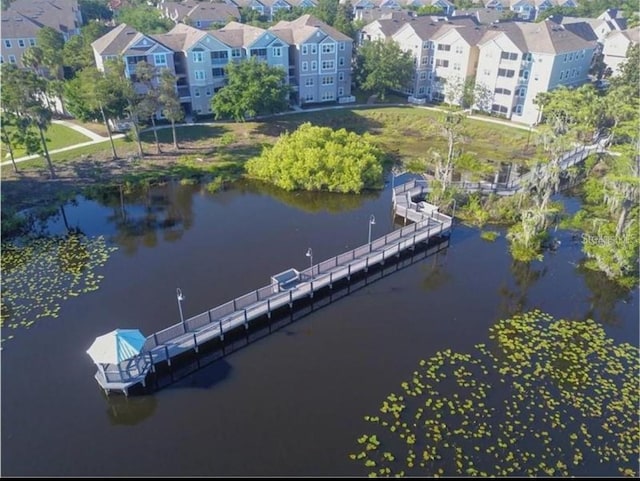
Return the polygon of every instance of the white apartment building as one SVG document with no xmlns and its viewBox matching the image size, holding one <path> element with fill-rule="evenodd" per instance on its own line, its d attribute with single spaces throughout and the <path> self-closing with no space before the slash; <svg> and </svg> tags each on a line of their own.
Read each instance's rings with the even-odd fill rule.
<svg viewBox="0 0 640 481">
<path fill-rule="evenodd" d="M 640 44 L 640 26 L 625 30 L 615 30 L 610 32 L 604 39 L 602 52 L 604 56 L 604 63 L 612 70 L 612 76 L 617 76 L 620 72 L 620 65 L 626 61 L 628 49 L 632 46 Z"/>
<path fill-rule="evenodd" d="M 418 99 L 433 100 L 442 100 L 444 96 L 444 87 L 447 82 L 451 84 L 458 79 L 465 79 L 473 73 L 477 59 L 477 48 L 474 43 L 481 37 L 481 30 L 470 18 L 452 22 L 434 20 L 430 17 L 420 17 L 408 22 L 389 37 L 399 45 L 402 50 L 410 52 L 414 58 L 415 72 L 413 80 L 403 92 Z"/>
<path fill-rule="evenodd" d="M 500 24 L 489 28 L 478 43 L 479 55 L 476 77 L 476 84 L 494 93 L 491 111 L 516 121 L 531 124 L 539 122 L 541 113 L 534 101 L 538 93 L 552 90 L 561 85 L 570 86 L 578 86 L 588 81 L 588 73 L 596 46 L 596 41 L 588 41 L 565 29 L 561 26 L 547 20 L 539 23 L 523 23 L 517 22 Z"/>
</svg>

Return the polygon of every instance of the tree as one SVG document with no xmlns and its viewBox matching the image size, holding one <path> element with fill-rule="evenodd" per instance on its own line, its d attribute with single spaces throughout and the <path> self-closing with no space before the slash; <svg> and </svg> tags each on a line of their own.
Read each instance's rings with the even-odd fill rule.
<svg viewBox="0 0 640 481">
<path fill-rule="evenodd" d="M 421 16 L 436 15 L 443 15 L 444 13 L 443 9 L 439 7 L 432 5 L 423 5 L 416 8 L 415 9 L 416 14 L 419 18 Z"/>
<path fill-rule="evenodd" d="M 286 71 L 280 67 L 272 66 L 253 57 L 246 61 L 239 63 L 230 63 L 227 67 L 227 85 L 217 92 L 212 99 L 212 108 L 217 119 L 224 117 L 231 117 L 238 121 L 244 121 L 246 117 L 252 117 L 262 114 L 274 113 L 286 110 L 288 105 L 289 86 L 285 83 Z"/>
<path fill-rule="evenodd" d="M 60 32 L 50 27 L 46 26 L 37 31 L 37 45 L 42 50 L 43 56 L 43 63 L 49 70 L 49 74 L 54 77 L 58 78 L 64 62 L 63 58 L 64 38 Z"/>
<path fill-rule="evenodd" d="M 80 35 L 73 36 L 65 43 L 63 51 L 64 57 L 64 64 L 72 68 L 74 72 L 95 65 L 94 55 L 91 43 L 102 36 L 108 31 L 108 27 L 98 22 L 92 22 L 82 27 Z"/>
<path fill-rule="evenodd" d="M 112 135 L 111 127 L 107 119 L 122 116 L 126 105 L 123 91 L 126 86 L 119 78 L 116 71 L 112 69 L 105 72 L 98 71 L 96 67 L 89 67 L 79 71 L 76 77 L 65 83 L 65 95 L 67 99 L 67 108 L 74 116 L 85 121 L 94 120 L 103 122 L 107 130 L 111 145 L 114 160 L 118 158 Z"/>
<path fill-rule="evenodd" d="M 313 8 L 312 13 L 315 17 L 327 24 L 331 26 L 335 26 L 334 25 L 338 11 L 339 0 L 318 0 L 317 5 Z"/>
<path fill-rule="evenodd" d="M 123 61 L 120 57 L 119 59 L 107 60 L 105 63 L 105 72 L 109 82 L 114 86 L 114 91 L 120 95 L 124 102 L 125 106 L 123 110 L 130 118 L 138 148 L 138 155 L 142 158 L 144 153 L 140 136 L 140 103 L 141 97 L 137 92 L 133 82 L 125 75 L 125 66 Z"/>
<path fill-rule="evenodd" d="M 141 61 L 136 64 L 135 74 L 138 81 L 144 87 L 144 91 L 138 100 L 138 112 L 140 117 L 146 119 L 150 119 L 152 124 L 152 129 L 154 137 L 157 153 L 160 154 L 161 150 L 156 127 L 155 119 L 157 112 L 160 107 L 159 94 L 157 79 L 157 72 L 155 67 L 145 61 Z"/>
<path fill-rule="evenodd" d="M 163 69 L 160 77 L 159 92 L 159 102 L 166 118 L 171 121 L 174 148 L 179 150 L 176 133 L 175 123 L 184 119 L 184 111 L 181 105 L 179 97 L 176 91 L 176 77 L 167 69 Z"/>
<path fill-rule="evenodd" d="M 411 53 L 403 51 L 397 42 L 386 42 L 382 40 L 365 42 L 359 49 L 356 56 L 355 78 L 358 85 L 362 90 L 376 93 L 383 101 L 388 90 L 394 90 L 399 91 L 409 83 L 413 74 L 413 59 Z"/>
<path fill-rule="evenodd" d="M 35 74 L 42 75 L 45 63 L 44 59 L 45 55 L 42 49 L 38 46 L 29 46 L 25 51 L 22 57 L 22 62 L 25 67 L 33 70 Z"/>
<path fill-rule="evenodd" d="M 135 6 L 125 7 L 120 9 L 117 16 L 120 23 L 125 23 L 140 32 L 147 35 L 154 34 L 166 33 L 174 26 L 173 22 L 169 19 L 162 17 L 160 11 L 153 7 L 148 5 Z"/>
<path fill-rule="evenodd" d="M 15 117 L 12 113 L 5 110 L 0 110 L 0 126 L 1 142 L 7 147 L 15 172 L 18 173 L 18 169 L 14 157 L 13 147 L 17 139 L 14 131 L 9 130 L 9 128 L 15 129 L 17 125 Z"/>
<path fill-rule="evenodd" d="M 46 80 L 30 71 L 18 69 L 14 64 L 2 66 L 2 89 L 1 93 L 3 109 L 14 115 L 18 126 L 18 133 L 22 136 L 21 141 L 27 149 L 27 153 L 35 153 L 36 145 L 32 142 L 32 138 L 29 134 L 30 128 L 34 127 L 38 130 L 41 143 L 37 147 L 39 153 L 43 153 L 51 173 L 51 177 L 55 179 L 55 173 L 48 150 L 44 133 L 50 124 L 51 120 L 51 111 L 43 105 L 42 100 L 46 94 Z"/>
<path fill-rule="evenodd" d="M 100 20 L 109 21 L 113 16 L 113 12 L 108 6 L 106 1 L 102 0 L 79 0 L 79 6 L 84 20 L 87 24 L 92 20 Z"/>
<path fill-rule="evenodd" d="M 353 8 L 350 1 L 346 0 L 348 2 L 339 4 L 337 10 L 333 26 L 335 28 L 344 34 L 355 40 L 357 39 L 357 31 L 353 23 Z"/>
<path fill-rule="evenodd" d="M 302 190 L 358 193 L 367 188 L 379 188 L 382 184 L 382 151 L 371 142 L 371 137 L 367 134 L 362 136 L 342 129 L 335 131 L 328 127 L 320 127 L 305 123 L 292 133 L 282 135 L 274 146 L 265 148 L 260 156 L 249 160 L 246 165 L 248 174 L 287 190 Z"/>
</svg>

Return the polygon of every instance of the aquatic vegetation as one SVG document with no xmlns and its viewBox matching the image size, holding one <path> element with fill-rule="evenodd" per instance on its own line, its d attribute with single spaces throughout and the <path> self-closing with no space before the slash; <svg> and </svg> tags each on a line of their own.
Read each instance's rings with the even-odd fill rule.
<svg viewBox="0 0 640 481">
<path fill-rule="evenodd" d="M 3 242 L 0 263 L 2 274 L 2 289 L 0 299 L 0 325 L 2 329 L 2 342 L 13 338 L 13 329 L 29 328 L 40 319 L 58 317 L 62 301 L 79 295 L 97 290 L 103 277 L 95 272 L 104 265 L 116 247 L 108 246 L 103 237 L 90 238 L 75 233 L 62 237 L 37 238 L 22 245 L 11 242 Z"/>
<path fill-rule="evenodd" d="M 640 442 L 639 405 L 639 349 L 627 343 L 615 344 L 594 320 L 579 321 L 557 320 L 538 310 L 497 322 L 490 330 L 490 343 L 477 345 L 474 354 L 443 351 L 420 363 L 407 381 L 402 382 L 400 394 L 392 393 L 381 403 L 379 416 L 365 416 L 373 434 L 363 434 L 358 440 L 359 448 L 349 457 L 368 468 L 369 476 L 569 476 L 592 475 L 594 466 L 599 465 L 605 474 L 636 476 Z"/>
</svg>

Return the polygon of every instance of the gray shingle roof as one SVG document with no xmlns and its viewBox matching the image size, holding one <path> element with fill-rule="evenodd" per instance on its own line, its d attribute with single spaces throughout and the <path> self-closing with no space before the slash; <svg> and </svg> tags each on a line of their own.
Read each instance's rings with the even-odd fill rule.
<svg viewBox="0 0 640 481">
<path fill-rule="evenodd" d="M 1 38 L 33 38 L 34 26 L 48 26 L 63 33 L 68 32 L 80 27 L 76 17 L 78 10 L 77 0 L 14 0 L 6 11 L 2 12 L 2 30 L 0 34 Z M 30 19 L 32 22 L 25 22 L 25 18 Z"/>
<path fill-rule="evenodd" d="M 341 32 L 318 19 L 312 15 L 306 14 L 293 21 L 280 21 L 269 29 L 275 33 L 290 30 L 290 33 L 286 33 L 278 34 L 279 37 L 284 39 L 291 37 L 291 44 L 299 44 L 304 42 L 320 29 L 334 40 L 344 42 L 352 42 L 351 38 Z"/>
</svg>

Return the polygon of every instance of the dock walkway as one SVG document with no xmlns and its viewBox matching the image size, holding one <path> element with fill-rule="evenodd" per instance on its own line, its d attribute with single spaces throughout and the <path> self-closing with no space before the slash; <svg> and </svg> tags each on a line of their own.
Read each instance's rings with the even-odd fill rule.
<svg viewBox="0 0 640 481">
<path fill-rule="evenodd" d="M 451 230 L 453 219 L 439 212 L 435 206 L 417 201 L 426 191 L 426 184 L 415 180 L 393 188 L 393 206 L 395 214 L 412 223 L 376 239 L 371 242 L 316 264 L 302 271 L 291 269 L 282 273 L 287 282 L 278 282 L 278 276 L 272 277 L 272 283 L 157 332 L 147 338 L 140 355 L 116 365 L 97 364 L 98 368 L 95 378 L 107 394 L 111 391 L 120 391 L 127 394 L 129 388 L 139 383 L 145 384 L 146 377 L 158 363 L 167 362 L 170 366 L 172 358 L 191 350 L 196 352 L 203 343 L 217 339 L 224 340 L 224 334 L 244 326 L 247 330 L 251 321 L 266 315 L 270 317 L 275 310 L 287 306 L 291 309 L 296 301 L 313 296 L 316 291 L 327 287 L 332 288 L 333 284 L 344 279 L 350 280 L 351 276 L 380 263 L 434 237 L 446 234 Z"/>
</svg>

